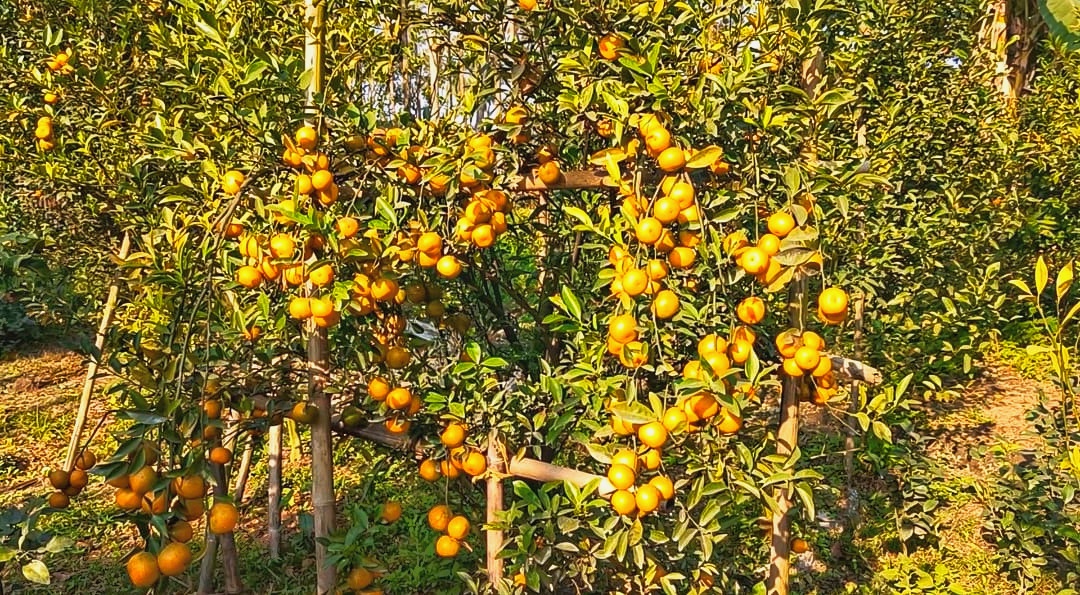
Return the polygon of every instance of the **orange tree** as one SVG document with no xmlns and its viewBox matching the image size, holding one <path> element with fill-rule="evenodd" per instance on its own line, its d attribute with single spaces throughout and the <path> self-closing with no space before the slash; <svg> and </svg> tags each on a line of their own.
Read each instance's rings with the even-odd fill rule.
<svg viewBox="0 0 1080 595">
<path fill-rule="evenodd" d="M 941 320 L 925 312 L 956 280 L 928 281 L 914 257 L 938 262 L 976 234 L 941 244 L 892 197 L 940 152 L 919 144 L 913 130 L 947 143 L 950 122 L 895 115 L 915 91 L 899 85 L 898 61 L 915 57 L 933 66 L 917 82 L 976 97 L 990 71 L 979 56 L 961 64 L 970 78 L 955 77 L 932 32 L 968 51 L 971 34 L 948 34 L 978 3 L 932 13 L 936 27 L 922 30 L 911 6 L 859 13 L 795 2 L 553 4 L 523 0 L 516 5 L 499 2 L 364 3 L 326 6 L 324 89 L 305 109 L 305 94 L 318 72 L 304 67 L 302 10 L 288 3 L 240 2 L 211 9 L 186 2 L 93 7 L 75 1 L 52 13 L 6 14 L 20 41 L 5 50 L 5 69 L 17 92 L 2 147 L 32 171 L 12 176 L 27 193 L 43 186 L 79 195 L 108 229 L 135 232 L 135 250 L 124 266 L 128 290 L 112 336 L 113 391 L 123 405 L 118 450 L 97 466 L 145 534 L 149 556 L 131 557 L 130 575 L 140 586 L 183 571 L 189 525 L 208 513 L 210 533 L 228 536 L 236 517 L 219 468 L 236 433 L 279 423 L 283 412 L 296 421 L 324 423 L 326 413 L 307 401 L 302 381 L 310 335 L 327 332 L 329 391 L 342 426 L 373 426 L 432 439 L 421 475 L 447 484 L 448 506 L 429 515 L 434 552 L 452 558 L 481 516 L 462 508 L 471 485 L 453 477 L 490 475 L 481 450 L 493 429 L 510 451 L 606 476 L 583 486 L 513 481 L 511 505 L 495 526 L 508 532 L 503 555 L 513 575 L 495 588 L 540 591 L 571 583 L 583 590 L 731 592 L 759 584 L 768 546 L 758 525 L 782 509 L 777 494 L 794 494 L 795 514 L 813 518 L 813 471 L 793 443 L 777 448 L 776 414 L 782 380 L 794 396 L 842 412 L 830 358 L 850 344 L 845 287 L 861 288 L 891 330 L 901 303 L 921 317 L 908 336 L 882 329 L 878 345 L 893 347 Z M 958 149 L 932 172 L 921 195 L 942 221 L 981 174 Z M 972 100 L 963 118 L 973 147 L 996 146 L 974 116 L 996 113 L 993 101 Z M 1009 229 L 983 205 L 1001 185 L 980 191 L 969 215 L 980 232 Z M 364 584 L 368 566 L 333 546 L 330 561 Z M 947 272 L 969 271 L 979 255 L 947 261 Z M 876 35 L 893 44 L 880 54 L 858 42 Z M 885 440 L 889 430 L 864 414 L 857 419 Z M 899 28 L 919 40 L 912 47 L 888 36 Z M 860 263 L 856 254 L 863 238 L 877 253 Z M 912 303 L 895 286 L 926 287 Z M 57 490 L 79 491 L 58 475 Z"/>
</svg>

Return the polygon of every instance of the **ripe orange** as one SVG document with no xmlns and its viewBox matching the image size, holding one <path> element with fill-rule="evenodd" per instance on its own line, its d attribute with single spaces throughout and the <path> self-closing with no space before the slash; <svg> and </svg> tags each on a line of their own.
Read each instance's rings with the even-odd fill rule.
<svg viewBox="0 0 1080 595">
<path fill-rule="evenodd" d="M 645 445 L 655 449 L 661 448 L 666 442 L 668 438 L 668 431 L 660 421 L 655 421 L 642 425 L 638 430 L 638 438 Z"/>
<path fill-rule="evenodd" d="M 799 368 L 805 372 L 813 371 L 818 365 L 820 361 L 820 352 L 805 345 L 796 351 L 794 359 Z"/>
<path fill-rule="evenodd" d="M 318 142 L 318 135 L 315 129 L 312 127 L 305 125 L 296 130 L 294 137 L 297 145 L 306 151 L 310 151 L 314 149 Z"/>
<path fill-rule="evenodd" d="M 48 505 L 53 508 L 61 509 L 69 507 L 70 499 L 63 491 L 57 491 L 49 495 L 48 500 Z"/>
<path fill-rule="evenodd" d="M 821 378 L 832 372 L 833 367 L 831 358 L 822 356 L 824 357 L 820 357 L 818 365 L 811 371 L 811 375 L 816 378 Z"/>
<path fill-rule="evenodd" d="M 294 239 L 290 235 L 278 233 L 271 238 L 269 248 L 271 256 L 278 259 L 292 259 L 296 253 L 296 244 Z"/>
<path fill-rule="evenodd" d="M 631 449 L 626 448 L 618 450 L 611 460 L 611 465 L 623 465 L 636 472 L 638 465 L 638 455 Z"/>
<path fill-rule="evenodd" d="M 333 174 L 329 171 L 324 169 L 314 172 L 311 176 L 311 184 L 314 189 L 318 191 L 327 191 L 334 182 Z"/>
<path fill-rule="evenodd" d="M 277 279 L 280 275 L 281 269 L 278 265 L 274 263 L 269 259 L 265 259 L 260 262 L 258 269 L 264 280 L 273 281 Z"/>
<path fill-rule="evenodd" d="M 222 534 L 232 532 L 236 527 L 239 517 L 238 511 L 234 505 L 228 502 L 218 501 L 213 504 L 210 509 L 208 526 L 211 532 L 217 534 Z"/>
<path fill-rule="evenodd" d="M 471 237 L 472 242 L 479 248 L 487 248 L 493 245 L 496 238 L 494 230 L 492 226 L 488 224 L 480 224 L 475 227 L 472 232 Z"/>
<path fill-rule="evenodd" d="M 712 352 L 703 357 L 713 376 L 718 377 L 722 375 L 730 369 L 730 361 L 726 354 L 722 352 Z"/>
<path fill-rule="evenodd" d="M 169 527 L 169 537 L 174 541 L 181 543 L 186 543 L 193 538 L 193 529 L 190 523 L 184 520 L 178 520 Z"/>
<path fill-rule="evenodd" d="M 402 505 L 398 502 L 394 501 L 388 501 L 383 505 L 380 516 L 382 520 L 388 523 L 393 523 L 401 518 L 403 511 Z"/>
<path fill-rule="evenodd" d="M 730 345 L 729 353 L 731 361 L 737 364 L 743 364 L 749 359 L 751 354 L 753 351 L 753 344 L 743 340 L 738 340 Z"/>
<path fill-rule="evenodd" d="M 780 240 L 777 236 L 770 233 L 771 234 L 765 234 L 760 237 L 757 243 L 757 247 L 764 251 L 767 255 L 772 256 L 777 254 L 780 249 Z"/>
<path fill-rule="evenodd" d="M 793 357 L 791 358 L 786 358 L 783 360 L 782 369 L 785 374 L 792 377 L 800 377 L 804 375 L 804 372 Z"/>
<path fill-rule="evenodd" d="M 831 287 L 824 290 L 820 295 L 818 299 L 818 306 L 820 311 L 827 316 L 838 316 L 846 313 L 848 305 L 848 297 L 845 291 L 839 288 Z"/>
<path fill-rule="evenodd" d="M 191 522 L 201 518 L 205 512 L 205 506 L 202 499 L 193 499 L 189 500 L 181 500 L 174 509 L 182 519 Z"/>
<path fill-rule="evenodd" d="M 467 518 L 461 515 L 456 515 L 449 522 L 446 529 L 447 535 L 455 539 L 460 540 L 464 539 L 468 535 L 470 528 L 470 524 Z"/>
<path fill-rule="evenodd" d="M 294 186 L 297 194 L 301 196 L 306 196 L 311 194 L 314 190 L 311 177 L 308 174 L 300 173 L 295 176 Z"/>
<path fill-rule="evenodd" d="M 695 192 L 693 185 L 687 182 L 680 181 L 673 184 L 668 194 L 672 199 L 676 200 L 679 206 L 680 211 L 694 206 Z"/>
<path fill-rule="evenodd" d="M 754 296 L 750 296 L 741 301 L 738 305 L 736 310 L 739 320 L 746 324 L 758 324 L 763 320 L 766 312 L 766 307 L 764 302 L 761 298 Z"/>
<path fill-rule="evenodd" d="M 673 251 L 676 246 L 675 236 L 671 231 L 665 228 L 661 232 L 659 237 L 654 244 L 656 251 L 660 253 L 667 254 Z"/>
<path fill-rule="evenodd" d="M 231 170 L 225 173 L 221 181 L 221 185 L 224 192 L 231 195 L 239 193 L 246 177 L 240 172 L 235 170 Z"/>
<path fill-rule="evenodd" d="M 701 338 L 697 345 L 697 351 L 699 356 L 703 357 L 710 353 L 723 351 L 727 349 L 727 340 L 713 333 Z"/>
<path fill-rule="evenodd" d="M 622 464 L 613 464 L 608 470 L 607 477 L 611 484 L 617 489 L 627 489 L 634 485 L 635 478 L 635 474 L 634 470 L 627 466 Z"/>
<path fill-rule="evenodd" d="M 718 426 L 719 431 L 724 434 L 733 434 L 739 431 L 742 426 L 742 419 L 729 410 L 726 407 L 722 409 L 721 420 Z"/>
<path fill-rule="evenodd" d="M 444 460 L 440 462 L 440 473 L 450 479 L 454 479 L 460 476 L 461 472 L 458 466 L 451 460 Z"/>
<path fill-rule="evenodd" d="M 175 478 L 172 483 L 172 488 L 181 498 L 190 499 L 201 498 L 206 492 L 206 484 L 202 477 L 197 475 L 181 477 Z"/>
<path fill-rule="evenodd" d="M 635 502 L 639 515 L 644 515 L 654 511 L 658 508 L 663 499 L 659 490 L 654 486 L 650 484 L 646 484 L 637 488 L 635 495 Z"/>
<path fill-rule="evenodd" d="M 651 128 L 645 138 L 645 143 L 650 155 L 656 157 L 671 146 L 671 136 L 669 131 L 662 125 L 656 125 Z"/>
<path fill-rule="evenodd" d="M 82 470 L 88 470 L 94 467 L 97 461 L 96 456 L 93 451 L 87 449 L 80 453 L 75 462 L 75 468 Z"/>
<path fill-rule="evenodd" d="M 678 269 L 687 269 L 692 267 L 696 257 L 696 253 L 692 248 L 685 246 L 679 246 L 674 248 L 669 252 L 668 260 L 672 267 Z"/>
<path fill-rule="evenodd" d="M 417 241 L 417 248 L 422 252 L 430 255 L 441 254 L 443 247 L 443 241 L 438 233 L 429 231 L 422 234 Z"/>
<path fill-rule="evenodd" d="M 346 583 L 352 591 L 357 592 L 369 586 L 374 582 L 375 576 L 371 571 L 363 567 L 355 567 L 349 572 Z"/>
<path fill-rule="evenodd" d="M 129 481 L 131 490 L 140 496 L 152 490 L 158 479 L 158 474 L 151 466 L 145 466 L 129 476 Z"/>
<path fill-rule="evenodd" d="M 785 212 L 779 211 L 771 214 L 767 221 L 767 225 L 769 232 L 779 238 L 783 238 L 789 234 L 795 227 L 795 220 L 791 215 Z"/>
<path fill-rule="evenodd" d="M 431 482 L 436 481 L 440 475 L 438 465 L 433 459 L 426 459 L 420 464 L 419 471 L 419 475 L 425 480 Z"/>
<path fill-rule="evenodd" d="M 376 401 L 382 401 L 386 399 L 390 391 L 390 385 L 382 376 L 374 376 L 369 382 L 367 390 L 371 398 Z"/>
<path fill-rule="evenodd" d="M 232 453 L 227 447 L 218 446 L 211 449 L 208 458 L 212 463 L 223 465 L 227 464 L 232 461 Z"/>
<path fill-rule="evenodd" d="M 261 272 L 256 268 L 249 265 L 241 266 L 237 271 L 237 283 L 246 288 L 251 289 L 257 288 L 263 280 Z"/>
<path fill-rule="evenodd" d="M 427 517 L 428 523 L 431 528 L 438 532 L 444 532 L 452 519 L 453 515 L 449 507 L 443 503 L 432 507 L 429 511 Z"/>
<path fill-rule="evenodd" d="M 391 409 L 400 410 L 406 409 L 410 404 L 412 400 L 412 395 L 408 389 L 401 387 L 392 389 L 386 398 L 386 403 Z"/>
<path fill-rule="evenodd" d="M 661 497 L 665 500 L 671 499 L 674 495 L 674 486 L 672 480 L 665 476 L 659 475 L 650 479 L 649 484 L 659 491 Z"/>
<path fill-rule="evenodd" d="M 563 176 L 562 172 L 559 165 L 556 161 L 552 160 L 541 164 L 536 171 L 536 175 L 545 185 L 549 186 L 554 185 L 559 183 Z"/>
<path fill-rule="evenodd" d="M 393 300 L 397 294 L 400 288 L 396 280 L 386 277 L 379 277 L 371 282 L 369 291 L 370 297 L 380 302 L 388 302 Z"/>
<path fill-rule="evenodd" d="M 809 545 L 805 539 L 799 538 L 794 538 L 791 542 L 790 548 L 793 553 L 800 554 L 809 551 Z"/>
<path fill-rule="evenodd" d="M 319 287 L 323 287 L 334 281 L 334 271 L 331 265 L 327 264 L 323 264 L 310 271 L 308 275 L 310 281 L 315 285 Z"/>
<path fill-rule="evenodd" d="M 621 49 L 625 47 L 625 41 L 620 37 L 612 32 L 601 37 L 598 42 L 598 49 L 602 58 L 611 61 L 617 58 Z"/>
<path fill-rule="evenodd" d="M 159 570 L 156 557 L 150 552 L 143 551 L 136 554 L 129 559 L 126 565 L 127 573 L 132 584 L 137 588 L 144 589 L 152 587 L 160 578 L 160 570 Z"/>
<path fill-rule="evenodd" d="M 114 494 L 116 506 L 125 510 L 135 510 L 141 507 L 141 495 L 128 488 L 119 488 Z"/>
<path fill-rule="evenodd" d="M 651 259 L 648 263 L 646 269 L 648 276 L 651 281 L 659 281 L 667 277 L 669 272 L 667 264 L 663 260 L 657 259 Z"/>
<path fill-rule="evenodd" d="M 800 338 L 789 330 L 785 330 L 777 335 L 775 341 L 778 351 L 783 358 L 793 358 L 800 344 Z"/>
<path fill-rule="evenodd" d="M 650 448 L 645 450 L 641 457 L 642 466 L 647 470 L 651 471 L 659 468 L 661 463 L 662 455 L 662 449 Z"/>
<path fill-rule="evenodd" d="M 663 419 L 663 424 L 669 433 L 675 433 L 686 429 L 687 419 L 687 414 L 681 409 L 674 407 L 666 409 Z"/>
<path fill-rule="evenodd" d="M 309 306 L 313 317 L 318 318 L 324 318 L 332 316 L 334 312 L 334 302 L 328 297 L 324 297 L 320 298 L 309 298 Z"/>
<path fill-rule="evenodd" d="M 611 505 L 617 514 L 626 516 L 634 513 L 636 509 L 636 500 L 634 494 L 624 489 L 620 489 L 611 494 Z"/>
<path fill-rule="evenodd" d="M 800 336 L 803 346 L 805 346 L 818 351 L 824 349 L 825 345 L 824 339 L 818 334 L 812 331 L 804 331 Z"/>
<path fill-rule="evenodd" d="M 757 247 L 751 247 L 744 252 L 740 258 L 740 264 L 747 273 L 752 275 L 756 275 L 767 270 L 770 262 L 770 257 L 765 251 Z"/>
<path fill-rule="evenodd" d="M 678 201 L 674 198 L 669 196 L 660 198 L 655 202 L 653 210 L 653 216 L 659 221 L 664 224 L 672 223 L 677 220 L 680 209 Z"/>
<path fill-rule="evenodd" d="M 192 560 L 192 554 L 189 548 L 185 543 L 173 542 L 167 545 L 158 553 L 157 560 L 157 564 L 161 574 L 165 576 L 177 576 L 185 572 Z"/>
<path fill-rule="evenodd" d="M 478 476 L 484 473 L 487 468 L 487 460 L 484 455 L 477 451 L 472 451 L 465 456 L 462 462 L 462 470 L 470 476 Z"/>
<path fill-rule="evenodd" d="M 662 290 L 656 294 L 651 306 L 652 311 L 658 318 L 666 320 L 672 317 L 678 312 L 680 305 L 678 296 L 672 290 Z"/>
<path fill-rule="evenodd" d="M 311 317 L 312 315 L 310 304 L 310 299 L 305 297 L 294 297 L 290 300 L 289 307 L 289 312 L 291 317 L 298 320 L 304 320 Z"/>
<path fill-rule="evenodd" d="M 437 261 L 436 268 L 440 276 L 449 279 L 454 279 L 459 275 L 462 269 L 461 263 L 452 255 L 444 255 Z"/>
<path fill-rule="evenodd" d="M 645 364 L 648 360 L 648 346 L 639 341 L 632 341 L 624 345 L 623 351 L 619 354 L 619 360 L 621 364 L 629 368 L 636 368 Z"/>
<path fill-rule="evenodd" d="M 639 221 L 636 227 L 635 233 L 637 240 L 645 244 L 653 244 L 659 239 L 663 230 L 663 225 L 658 219 L 651 217 L 647 217 Z"/>
<path fill-rule="evenodd" d="M 616 435 L 625 436 L 634 434 L 636 430 L 635 425 L 628 422 L 617 416 L 612 415 L 610 422 L 613 431 Z"/>
<path fill-rule="evenodd" d="M 632 297 L 636 297 L 644 292 L 649 282 L 649 278 L 643 270 L 634 268 L 624 273 L 621 282 L 622 290 L 628 295 Z"/>
<path fill-rule="evenodd" d="M 681 148 L 673 146 L 666 149 L 657 156 L 657 164 L 664 172 L 671 173 L 678 172 L 685 166 L 686 160 L 685 154 Z"/>
<path fill-rule="evenodd" d="M 683 410 L 687 417 L 688 421 L 692 424 L 700 421 L 709 419 L 719 413 L 720 406 L 713 395 L 707 392 L 701 392 L 693 395 L 686 400 L 683 405 Z"/>
<path fill-rule="evenodd" d="M 436 542 L 436 552 L 439 557 L 448 558 L 454 557 L 460 552 L 460 543 L 455 539 L 447 535 L 441 535 Z"/>
<path fill-rule="evenodd" d="M 611 338 L 620 343 L 625 344 L 635 340 L 637 337 L 637 326 L 636 321 L 632 315 L 628 314 L 614 316 L 609 323 L 608 333 Z"/>
<path fill-rule="evenodd" d="M 456 448 L 460 446 L 464 443 L 466 432 L 464 426 L 455 422 L 451 422 L 440 435 L 441 442 L 448 448 Z"/>
<path fill-rule="evenodd" d="M 388 431 L 393 434 L 403 434 L 408 432 L 411 426 L 411 422 L 408 420 L 400 416 L 395 416 L 387 419 L 385 422 L 385 426 Z"/>
</svg>

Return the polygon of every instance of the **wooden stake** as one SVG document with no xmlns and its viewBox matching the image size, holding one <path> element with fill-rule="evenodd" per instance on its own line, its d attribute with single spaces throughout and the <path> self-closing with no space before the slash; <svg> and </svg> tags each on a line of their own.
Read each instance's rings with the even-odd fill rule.
<svg viewBox="0 0 1080 595">
<path fill-rule="evenodd" d="M 281 493 L 282 470 L 281 466 L 282 458 L 281 454 L 282 444 L 282 424 L 271 425 L 268 432 L 267 452 L 268 466 L 268 526 L 269 552 L 271 559 L 280 559 L 281 551 Z"/>
<path fill-rule="evenodd" d="M 79 453 L 79 447 L 82 433 L 85 427 L 98 369 L 104 347 L 105 338 L 113 316 L 118 299 L 119 291 L 119 281 L 114 281 L 110 286 L 95 339 L 94 343 L 96 352 L 90 360 L 85 378 L 73 431 L 69 443 L 64 465 L 65 470 L 70 471 Z M 118 256 L 120 260 L 126 259 L 130 249 L 130 234 L 125 231 Z"/>
<path fill-rule="evenodd" d="M 489 435 L 487 453 L 487 460 L 488 468 L 491 472 L 487 479 L 486 488 L 486 523 L 491 526 L 499 521 L 499 517 L 503 510 L 504 503 L 502 477 L 504 466 L 499 450 L 497 430 L 492 429 Z M 488 528 L 486 532 L 486 560 L 489 582 L 494 590 L 504 576 L 504 566 L 503 559 L 498 555 L 503 547 L 504 541 L 503 531 Z"/>
<path fill-rule="evenodd" d="M 844 464 L 846 479 L 846 489 L 845 499 L 847 503 L 845 507 L 850 526 L 854 530 L 854 489 L 853 485 L 854 469 L 855 427 L 850 421 L 846 425 Z M 857 359 L 861 359 L 862 355 L 863 314 L 865 296 L 860 292 L 853 301 L 854 315 L 854 351 Z M 852 378 L 850 385 L 849 408 L 849 413 L 854 414 L 858 412 L 860 401 L 860 379 Z"/>
<path fill-rule="evenodd" d="M 249 477 L 255 443 L 254 437 L 249 437 L 237 469 L 236 473 L 233 493 L 235 502 L 239 505 L 243 501 L 246 488 L 246 484 Z"/>
</svg>

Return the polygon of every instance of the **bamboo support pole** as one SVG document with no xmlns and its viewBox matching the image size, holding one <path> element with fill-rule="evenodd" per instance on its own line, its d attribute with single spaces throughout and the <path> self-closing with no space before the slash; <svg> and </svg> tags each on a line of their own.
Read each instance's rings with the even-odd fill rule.
<svg viewBox="0 0 1080 595">
<path fill-rule="evenodd" d="M 846 429 L 844 456 L 844 466 L 846 478 L 846 503 L 845 510 L 849 525 L 854 529 L 855 506 L 853 481 L 854 475 L 855 425 L 848 423 Z M 854 351 L 857 358 L 862 358 L 862 341 L 864 304 L 865 296 L 860 292 L 853 301 L 854 317 Z M 854 414 L 858 412 L 860 401 L 860 379 L 852 377 L 850 382 L 849 413 Z M 880 383 L 880 374 L 877 375 Z"/>
<path fill-rule="evenodd" d="M 318 328 L 309 323 L 308 350 L 308 400 L 318 409 L 318 415 L 311 426 L 312 502 L 314 521 L 316 576 L 316 594 L 321 595 L 333 592 L 336 585 L 336 569 L 328 560 L 328 552 L 324 541 L 333 531 L 336 515 L 336 502 L 334 491 L 332 447 L 332 437 L 330 424 L 331 400 L 325 389 L 328 378 L 328 341 L 326 329 Z M 325 0 L 305 0 L 304 24 L 305 34 L 305 67 L 311 74 L 307 95 L 308 123 L 318 127 L 319 122 L 313 117 L 324 83 Z"/>
<path fill-rule="evenodd" d="M 117 304 L 119 295 L 119 282 L 114 280 L 109 289 L 94 343 L 96 353 L 90 359 L 82 390 L 76 419 L 69 443 L 64 465 L 65 470 L 70 471 L 79 453 L 79 445 L 89 412 L 90 405 L 99 365 L 104 347 L 105 338 Z M 120 260 L 126 259 L 130 250 L 130 234 L 125 232 L 118 255 Z"/>
<path fill-rule="evenodd" d="M 236 471 L 233 495 L 236 503 L 239 504 L 243 501 L 247 482 L 249 478 L 255 444 L 254 437 L 249 437 Z"/>
<path fill-rule="evenodd" d="M 268 474 L 268 528 L 269 554 L 272 559 L 279 559 L 281 554 L 281 494 L 282 470 L 281 466 L 282 428 L 282 424 L 275 424 L 270 426 L 268 433 L 267 450 Z"/>
<path fill-rule="evenodd" d="M 492 470 L 486 481 L 486 522 L 489 527 L 497 523 L 504 507 L 503 485 L 501 475 L 504 467 L 499 448 L 497 431 L 492 429 L 489 436 L 487 448 L 487 459 L 488 469 Z M 489 583 L 494 587 L 500 583 L 504 574 L 504 567 L 503 560 L 498 556 L 504 545 L 504 535 L 502 530 L 487 528 L 485 532 L 486 540 L 486 561 Z"/>
</svg>

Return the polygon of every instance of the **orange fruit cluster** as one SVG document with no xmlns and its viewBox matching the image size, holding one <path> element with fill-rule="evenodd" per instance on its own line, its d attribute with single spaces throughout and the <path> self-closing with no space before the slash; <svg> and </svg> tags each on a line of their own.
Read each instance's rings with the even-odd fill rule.
<svg viewBox="0 0 1080 595">
<path fill-rule="evenodd" d="M 656 475 L 643 484 L 635 486 L 640 470 L 656 471 L 661 465 L 661 449 L 667 438 L 667 431 L 660 422 L 651 422 L 642 426 L 637 430 L 647 448 L 641 455 L 631 449 L 621 449 L 613 456 L 606 475 L 609 482 L 614 490 L 611 495 L 611 506 L 617 514 L 625 516 L 636 514 L 640 517 L 656 511 L 663 502 L 674 497 L 674 485 L 671 479 L 664 475 Z"/>
<path fill-rule="evenodd" d="M 428 525 L 437 532 L 443 533 L 437 540 L 435 546 L 436 552 L 439 557 L 448 558 L 454 557 L 459 553 L 462 541 L 466 539 L 471 529 L 471 525 L 467 518 L 461 515 L 454 515 L 449 507 L 443 503 L 431 508 L 428 513 Z"/>
<path fill-rule="evenodd" d="M 51 487 L 56 490 L 46 499 L 51 508 L 61 509 L 66 508 L 70 505 L 70 498 L 78 496 L 87 485 L 89 477 L 87 472 L 95 466 L 97 461 L 96 456 L 91 450 L 86 449 L 75 459 L 74 468 L 70 472 L 59 469 L 55 469 L 49 472 L 48 481 Z"/>
<path fill-rule="evenodd" d="M 777 349 L 783 359 L 782 369 L 785 374 L 792 377 L 811 377 L 814 383 L 804 385 L 807 392 L 804 398 L 816 404 L 824 404 L 839 391 L 830 356 L 824 353 L 825 341 L 821 336 L 812 331 L 799 332 L 794 330 L 786 330 L 777 335 L 775 341 Z"/>
</svg>

